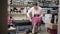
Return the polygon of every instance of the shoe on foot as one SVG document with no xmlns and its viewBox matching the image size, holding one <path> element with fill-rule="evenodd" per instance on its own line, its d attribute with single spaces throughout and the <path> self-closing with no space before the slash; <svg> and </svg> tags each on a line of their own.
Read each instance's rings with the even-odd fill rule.
<svg viewBox="0 0 60 34">
<path fill-rule="evenodd" d="M 35 34 L 39 33 L 37 32 L 33 33 Z"/>
</svg>

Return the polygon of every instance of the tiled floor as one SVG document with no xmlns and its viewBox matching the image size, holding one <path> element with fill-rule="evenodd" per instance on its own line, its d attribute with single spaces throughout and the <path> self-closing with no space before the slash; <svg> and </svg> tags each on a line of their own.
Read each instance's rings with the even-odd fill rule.
<svg viewBox="0 0 60 34">
<path fill-rule="evenodd" d="M 46 30 L 45 25 L 42 25 L 41 27 L 41 31 L 38 32 L 38 34 L 48 34 Z M 27 32 L 24 32 L 20 31 L 19 34 L 25 34 Z"/>
</svg>

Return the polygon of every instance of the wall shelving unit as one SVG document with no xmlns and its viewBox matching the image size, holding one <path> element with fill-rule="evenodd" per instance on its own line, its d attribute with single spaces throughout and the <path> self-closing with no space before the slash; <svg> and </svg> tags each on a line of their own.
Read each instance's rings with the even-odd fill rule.
<svg viewBox="0 0 60 34">
<path fill-rule="evenodd" d="M 30 3 L 28 3 L 29 1 L 24 2 L 24 1 L 21 2 L 20 0 L 19 0 L 19 2 L 16 2 L 17 0 L 16 1 L 12 1 L 13 3 L 12 4 L 8 4 L 8 9 L 10 9 L 11 7 L 13 8 L 13 7 L 22 8 L 23 7 L 24 8 L 24 7 L 32 6 L 32 4 L 33 2 L 38 2 L 38 1 L 32 0 L 32 1 L 30 1 Z M 58 8 L 58 5 L 49 6 L 49 5 L 52 5 L 51 3 L 45 3 L 49 1 L 44 0 L 45 2 L 40 2 L 37 4 L 43 8 Z M 23 15 L 22 17 L 25 15 L 25 17 L 27 18 L 26 13 L 8 13 L 9 15 L 13 16 L 13 15 L 16 15 L 16 16 L 20 17 L 21 15 Z M 16 2 L 16 3 L 15 2 Z M 15 3 L 15 4 L 14 3 Z M 10 7 L 10 8 L 9 7 Z"/>
</svg>

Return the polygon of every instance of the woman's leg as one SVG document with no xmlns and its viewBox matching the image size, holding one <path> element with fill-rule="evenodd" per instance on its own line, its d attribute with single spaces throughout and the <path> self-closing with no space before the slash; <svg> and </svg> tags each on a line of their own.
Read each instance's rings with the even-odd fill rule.
<svg viewBox="0 0 60 34">
<path fill-rule="evenodd" d="M 31 24 L 33 25 L 32 32 L 34 34 L 35 32 L 36 23 Z"/>
<path fill-rule="evenodd" d="M 38 25 L 38 31 L 41 31 L 41 21 Z"/>
<path fill-rule="evenodd" d="M 41 23 L 39 24 L 38 22 L 36 25 L 36 30 L 35 28 L 36 32 L 35 30 L 36 34 L 41 28 L 40 25 L 41 27 Z"/>
<path fill-rule="evenodd" d="M 36 25 L 35 31 L 36 30 L 35 32 L 37 33 L 38 31 L 38 22 Z"/>
</svg>

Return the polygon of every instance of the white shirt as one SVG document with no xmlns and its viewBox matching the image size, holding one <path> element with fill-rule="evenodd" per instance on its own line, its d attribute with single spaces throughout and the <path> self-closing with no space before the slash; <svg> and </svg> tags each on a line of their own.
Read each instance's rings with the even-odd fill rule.
<svg viewBox="0 0 60 34">
<path fill-rule="evenodd" d="M 29 15 L 31 12 L 33 18 L 34 14 L 42 14 L 42 8 L 40 7 L 38 7 L 37 11 L 36 8 L 35 10 L 33 6 L 28 12 L 27 15 L 30 19 L 30 15 Z"/>
</svg>

